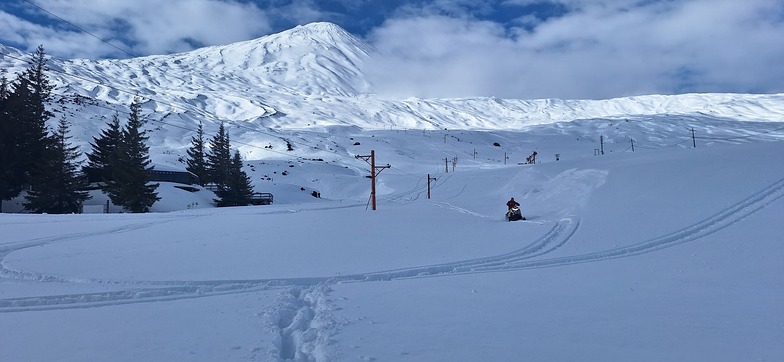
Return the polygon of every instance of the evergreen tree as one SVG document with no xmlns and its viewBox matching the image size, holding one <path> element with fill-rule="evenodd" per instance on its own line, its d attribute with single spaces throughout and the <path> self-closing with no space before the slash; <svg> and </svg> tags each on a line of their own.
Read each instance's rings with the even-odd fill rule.
<svg viewBox="0 0 784 362">
<path fill-rule="evenodd" d="M 48 133 L 46 123 L 54 115 L 45 108 L 51 100 L 51 92 L 53 87 L 48 80 L 45 53 L 43 46 L 39 46 L 33 55 L 30 66 L 18 77 L 15 86 L 15 92 L 8 97 L 13 112 L 19 127 L 20 167 L 26 184 L 31 184 L 41 176 L 39 172 L 44 169 L 38 164 L 46 161 L 46 154 L 52 140 Z"/>
<path fill-rule="evenodd" d="M 218 207 L 229 206 L 245 206 L 250 204 L 253 193 L 253 189 L 250 178 L 242 169 L 242 160 L 239 151 L 235 151 L 234 157 L 232 159 L 230 166 L 226 185 L 216 193 L 219 197 L 216 201 Z"/>
<path fill-rule="evenodd" d="M 0 144 L 0 199 L 7 200 L 17 196 L 27 186 L 33 183 L 42 176 L 40 172 L 46 168 L 40 164 L 46 162 L 46 154 L 52 140 L 47 131 L 46 122 L 54 115 L 45 108 L 50 101 L 52 88 L 45 73 L 47 71 L 45 53 L 43 47 L 39 46 L 28 67 L 23 73 L 17 75 L 11 87 L 6 83 L 0 89 Z"/>
<path fill-rule="evenodd" d="M 51 147 L 47 151 L 45 162 L 39 164 L 41 168 L 40 173 L 42 177 L 35 180 L 25 199 L 24 207 L 31 212 L 56 214 L 75 213 L 81 212 L 83 202 L 90 197 L 86 191 L 81 190 L 83 179 L 78 171 L 78 166 L 76 162 L 80 155 L 77 147 L 69 145 L 68 126 L 66 119 L 62 117 L 56 132 L 52 137 Z"/>
<path fill-rule="evenodd" d="M 112 179 L 106 183 L 106 191 L 114 204 L 122 207 L 131 212 L 137 213 L 148 212 L 151 206 L 160 199 L 155 191 L 160 184 L 148 184 L 149 173 L 153 168 L 149 156 L 149 148 L 146 144 L 148 137 L 145 131 L 141 130 L 144 121 L 140 118 L 141 106 L 139 100 L 135 99 L 131 105 L 129 119 L 122 131 L 121 140 L 117 148 L 117 159 L 112 168 Z"/>
<path fill-rule="evenodd" d="M 208 178 L 211 182 L 216 184 L 219 190 L 225 187 L 228 182 L 229 169 L 231 164 L 231 156 L 229 136 L 225 129 L 223 122 L 219 128 L 218 133 L 210 140 L 210 149 L 207 155 L 207 162 Z"/>
<path fill-rule="evenodd" d="M 96 179 L 105 183 L 112 180 L 113 174 L 112 166 L 118 162 L 117 160 L 119 152 L 118 147 L 121 141 L 122 131 L 119 116 L 115 113 L 112 119 L 98 137 L 94 137 L 91 144 L 92 148 L 91 152 L 87 154 L 88 164 L 85 171 L 91 179 Z"/>
<path fill-rule="evenodd" d="M 187 151 L 188 158 L 186 162 L 187 164 L 186 170 L 199 177 L 199 184 L 203 186 L 205 184 L 209 182 L 209 179 L 207 165 L 204 134 L 202 121 L 201 123 L 200 121 L 196 135 L 191 138 L 191 146 Z"/>
<path fill-rule="evenodd" d="M 4 73 L 0 78 L 0 100 L 7 98 L 10 92 L 8 81 Z"/>
<path fill-rule="evenodd" d="M 10 102 L 11 90 L 4 76 L 0 93 L 0 212 L 2 212 L 2 200 L 8 200 L 20 194 L 24 183 L 20 163 L 20 150 L 19 139 L 20 127 Z"/>
<path fill-rule="evenodd" d="M 29 133 L 23 131 L 24 127 L 23 118 L 30 115 L 25 113 L 27 101 L 30 97 L 29 88 L 20 85 L 20 76 L 17 76 L 14 89 L 1 101 L 3 106 L 0 110 L 0 137 L 2 152 L 0 156 L 0 183 L 2 187 L 3 200 L 8 200 L 19 195 L 26 184 L 28 177 L 27 172 L 31 167 L 29 158 L 25 151 L 25 147 L 31 142 L 23 138 Z"/>
</svg>

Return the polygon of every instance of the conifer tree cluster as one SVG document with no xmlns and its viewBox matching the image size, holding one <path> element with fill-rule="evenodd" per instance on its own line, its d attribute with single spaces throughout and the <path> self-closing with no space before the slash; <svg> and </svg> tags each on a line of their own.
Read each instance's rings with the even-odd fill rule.
<svg viewBox="0 0 784 362">
<path fill-rule="evenodd" d="M 24 206 L 27 211 L 38 213 L 78 213 L 89 196 L 85 190 L 89 179 L 98 182 L 99 187 L 108 195 L 112 202 L 130 212 L 148 212 L 153 204 L 160 199 L 156 191 L 159 184 L 150 183 L 151 161 L 149 157 L 148 137 L 143 128 L 144 122 L 141 116 L 141 101 L 137 98 L 133 100 L 127 122 L 123 126 L 118 115 L 114 115 L 105 128 L 91 143 L 92 151 L 86 155 L 87 165 L 81 168 L 78 160 L 82 158 L 78 148 L 70 145 L 68 131 L 69 124 L 64 116 L 59 120 L 57 128 L 50 132 L 46 123 L 55 116 L 47 109 L 53 87 L 46 75 L 47 69 L 44 48 L 39 46 L 28 68 L 11 81 L 3 74 L 0 78 L 0 199 L 9 200 L 26 191 Z M 202 185 L 215 185 L 217 206 L 243 206 L 251 203 L 253 192 L 250 178 L 242 169 L 242 161 L 239 151 L 231 152 L 229 135 L 222 123 L 208 146 L 201 123 L 188 151 L 187 169 L 199 178 Z"/>
<path fill-rule="evenodd" d="M 37 213 L 49 213 L 60 214 L 81 212 L 83 202 L 91 197 L 83 189 L 83 178 L 81 178 L 77 160 L 80 156 L 78 148 L 69 144 L 68 123 L 63 116 L 59 122 L 57 131 L 52 137 L 45 159 L 37 165 L 43 178 L 37 181 L 27 195 L 24 205 L 27 210 Z"/>
<path fill-rule="evenodd" d="M 80 155 L 76 149 L 68 144 L 68 123 L 61 118 L 58 129 L 50 133 L 46 122 L 54 116 L 45 106 L 50 102 L 52 86 L 46 74 L 47 68 L 44 48 L 40 45 L 33 55 L 29 67 L 15 78 L 10 84 L 4 76 L 0 81 L 0 199 L 7 200 L 16 197 L 24 190 L 29 190 L 24 205 L 29 211 L 39 213 L 71 213 L 80 212 L 83 202 L 89 197 L 82 189 L 82 175 L 78 168 L 77 160 Z"/>
<path fill-rule="evenodd" d="M 140 101 L 137 97 L 131 105 L 129 118 L 124 127 L 120 128 L 119 117 L 115 115 L 106 128 L 91 144 L 93 150 L 87 155 L 89 172 L 97 176 L 101 183 L 101 187 L 109 196 L 112 202 L 128 211 L 136 213 L 148 212 L 151 206 L 160 199 L 155 191 L 160 184 L 149 183 L 149 172 L 153 169 L 149 155 L 149 148 L 146 144 L 148 137 L 142 128 L 144 123 L 141 117 L 141 106 Z"/>
<path fill-rule="evenodd" d="M 157 184 L 149 184 L 150 159 L 146 133 L 142 130 L 143 122 L 140 116 L 141 106 L 137 98 L 131 106 L 131 114 L 124 128 L 120 127 L 119 117 L 115 116 L 100 136 L 94 139 L 93 150 L 87 157 L 89 161 L 87 167 L 81 168 L 78 161 L 82 155 L 69 142 L 68 123 L 64 117 L 60 119 L 57 129 L 50 132 L 46 122 L 55 116 L 47 109 L 53 87 L 46 76 L 47 67 L 44 49 L 39 46 L 28 68 L 11 82 L 3 75 L 0 79 L 0 198 L 7 201 L 26 191 L 24 206 L 26 210 L 36 213 L 80 213 L 83 203 L 90 197 L 85 190 L 87 184 L 84 172 L 97 173 L 103 188 L 114 203 L 132 212 L 147 212 L 152 204 L 159 199 L 155 191 Z"/>
<path fill-rule="evenodd" d="M 188 156 L 187 163 L 187 170 L 200 177 L 202 185 L 209 184 L 214 185 L 218 199 L 214 200 L 219 207 L 228 206 L 245 206 L 250 204 L 253 194 L 253 190 L 250 178 L 242 169 L 242 161 L 239 151 L 235 151 L 232 157 L 229 135 L 225 128 L 224 123 L 220 125 L 217 133 L 209 142 L 209 150 L 207 148 L 202 125 L 200 124 L 197 133 L 191 140 L 191 146 L 187 151 Z"/>
</svg>

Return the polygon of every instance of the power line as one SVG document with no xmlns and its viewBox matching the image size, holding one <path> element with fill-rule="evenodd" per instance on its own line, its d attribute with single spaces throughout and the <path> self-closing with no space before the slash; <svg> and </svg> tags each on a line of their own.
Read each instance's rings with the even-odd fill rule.
<svg viewBox="0 0 784 362">
<path fill-rule="evenodd" d="M 742 136 L 730 137 L 722 138 L 724 137 L 712 137 L 696 136 L 695 139 L 714 140 L 718 140 L 729 141 L 759 137 L 763 135 L 769 135 L 773 132 L 784 130 L 784 126 L 778 128 L 766 131 L 759 134 Z"/>
<path fill-rule="evenodd" d="M 641 146 L 637 144 L 636 143 L 635 148 L 643 149 L 648 150 L 654 150 L 670 148 L 678 146 L 690 141 L 692 141 L 691 140 L 690 136 L 689 138 L 677 143 L 671 145 L 659 147 L 653 147 Z"/>
<path fill-rule="evenodd" d="M 391 174 L 395 174 L 396 173 L 392 171 L 395 171 L 400 172 L 396 174 L 402 176 L 406 176 L 415 177 L 413 178 L 421 179 L 422 177 L 421 175 L 417 175 L 410 173 L 398 168 L 391 168 L 390 171 Z"/>
<path fill-rule="evenodd" d="M 135 58 L 135 55 L 122 48 L 119 47 L 109 42 L 77 25 L 63 18 L 40 6 L 29 0 L 23 0 L 23 1 L 40 10 L 64 22 L 85 33 L 89 35 L 130 56 Z"/>
<path fill-rule="evenodd" d="M 695 136 L 694 139 L 706 140 L 721 141 L 732 141 L 755 138 L 760 138 L 765 136 L 776 137 L 783 137 L 778 135 L 774 135 L 773 133 L 779 131 L 784 130 L 784 126 L 764 131 L 761 131 L 757 134 L 753 134 L 744 136 L 728 137 L 717 137 Z M 681 145 L 684 143 L 688 142 L 693 139 L 690 137 L 682 141 L 671 145 L 659 147 L 650 147 L 635 145 L 638 148 L 648 150 L 652 150 L 670 148 Z M 624 152 L 630 149 L 628 148 Z M 690 130 L 690 128 L 686 130 Z"/>
</svg>

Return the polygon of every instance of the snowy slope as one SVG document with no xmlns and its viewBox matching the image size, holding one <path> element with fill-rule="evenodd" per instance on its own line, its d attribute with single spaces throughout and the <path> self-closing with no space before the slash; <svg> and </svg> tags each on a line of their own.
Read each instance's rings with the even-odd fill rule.
<svg viewBox="0 0 784 362">
<path fill-rule="evenodd" d="M 784 317 L 783 269 L 784 249 L 779 237 L 784 205 L 783 142 L 748 137 L 739 142 L 716 142 L 696 148 L 674 147 L 545 161 L 536 165 L 507 164 L 488 158 L 462 162 L 449 174 L 408 154 L 382 153 L 394 167 L 382 173 L 378 212 L 365 210 L 369 185 L 364 177 L 342 174 L 341 185 L 363 191 L 343 199 L 306 199 L 268 206 L 193 210 L 143 215 L 0 215 L 0 325 L 0 360 L 19 361 L 219 361 L 574 361 L 714 361 L 781 360 Z M 363 141 L 380 138 L 415 154 L 451 150 L 440 138 L 392 131 L 382 136 L 366 134 Z M 529 222 L 505 222 L 504 203 L 511 195 L 521 202 Z M 490 138 L 503 142 L 504 134 L 473 132 L 462 134 L 460 143 L 479 144 Z M 297 166 L 293 175 L 304 180 L 325 178 L 323 169 Z M 537 143 L 566 144 L 559 134 L 525 135 Z M 436 177 L 430 201 L 426 198 L 425 171 Z M 164 199 L 170 209 L 178 201 L 166 187 Z M 294 201 L 299 189 L 279 196 Z"/>
</svg>

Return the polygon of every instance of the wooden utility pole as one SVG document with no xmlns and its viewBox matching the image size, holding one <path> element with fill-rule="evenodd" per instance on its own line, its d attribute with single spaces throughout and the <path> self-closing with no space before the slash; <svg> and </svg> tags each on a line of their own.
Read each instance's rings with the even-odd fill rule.
<svg viewBox="0 0 784 362">
<path fill-rule="evenodd" d="M 434 181 L 437 179 L 433 177 L 431 179 L 430 174 L 428 174 L 427 177 L 428 177 L 427 184 L 427 199 L 430 199 L 431 197 L 431 180 Z"/>
<path fill-rule="evenodd" d="M 696 141 L 695 132 L 694 128 L 691 128 L 692 137 L 693 143 L 693 147 L 696 148 Z"/>
<path fill-rule="evenodd" d="M 634 153 L 635 150 L 634 149 L 634 141 L 635 140 L 631 139 L 631 149 Z"/>
<path fill-rule="evenodd" d="M 604 143 L 603 140 L 603 135 L 600 135 L 600 151 L 601 155 L 604 155 L 603 144 Z"/>
<path fill-rule="evenodd" d="M 358 155 L 354 157 L 359 158 L 364 160 L 370 164 L 371 180 L 371 196 L 372 210 L 376 210 L 376 177 L 383 169 L 392 167 L 388 164 L 381 166 L 375 166 L 375 157 L 374 150 L 371 150 L 371 154 L 368 156 L 364 156 Z"/>
<path fill-rule="evenodd" d="M 449 162 L 448 158 L 449 157 L 445 158 L 445 170 L 447 174 L 449 171 L 449 164 L 448 166 Z"/>
</svg>

